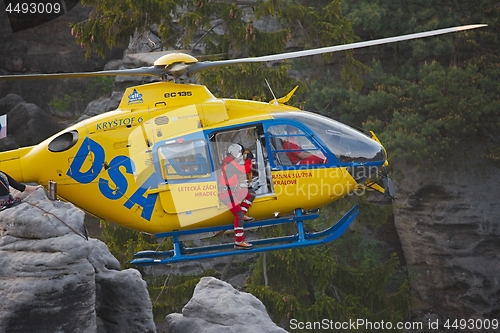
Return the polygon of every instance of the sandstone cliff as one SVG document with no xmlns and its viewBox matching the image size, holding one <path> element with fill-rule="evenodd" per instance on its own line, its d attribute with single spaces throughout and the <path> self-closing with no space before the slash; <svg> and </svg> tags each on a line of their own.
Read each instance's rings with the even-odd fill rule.
<svg viewBox="0 0 500 333">
<path fill-rule="evenodd" d="M 399 199 L 395 203 L 395 222 L 402 245 L 411 280 L 411 287 L 416 300 L 416 309 L 437 313 L 443 319 L 500 318 L 500 192 L 498 188 L 500 184 L 500 169 L 484 160 L 481 155 L 480 143 L 476 143 L 464 148 L 464 155 L 432 170 L 420 171 L 410 166 L 405 166 L 405 179 L 398 184 Z"/>
<path fill-rule="evenodd" d="M 84 213 L 69 203 L 48 200 L 44 190 L 40 189 L 25 197 L 20 205 L 0 212 L 0 320 L 0 332 L 83 332 L 87 333 L 156 332 L 150 297 L 139 272 L 134 269 L 120 270 L 120 265 L 101 241 L 87 237 L 84 222 Z M 182 314 L 174 313 L 167 316 L 167 333 L 181 332 L 260 332 L 273 333 L 286 332 L 272 322 L 262 302 L 250 294 L 238 291 L 229 284 L 208 276 L 199 282 L 192 298 L 183 309 Z"/>
<path fill-rule="evenodd" d="M 156 332 L 151 303 L 146 285 L 138 271 L 134 269 L 120 270 L 119 262 L 110 253 L 106 245 L 97 239 L 87 239 L 84 222 L 84 213 L 69 203 L 48 200 L 44 191 L 40 189 L 26 197 L 20 205 L 0 212 L 0 294 L 0 332 L 100 332 Z"/>
</svg>

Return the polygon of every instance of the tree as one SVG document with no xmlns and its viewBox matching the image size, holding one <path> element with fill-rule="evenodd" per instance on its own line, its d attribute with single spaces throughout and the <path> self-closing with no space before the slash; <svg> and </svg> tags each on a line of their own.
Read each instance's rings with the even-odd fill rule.
<svg viewBox="0 0 500 333">
<path fill-rule="evenodd" d="M 151 0 L 136 2 L 116 0 L 103 2 L 92 0 L 83 0 L 82 4 L 94 8 L 87 21 L 70 24 L 77 43 L 86 49 L 87 57 L 94 52 L 103 55 L 106 47 L 114 47 L 127 42 L 134 32 L 146 30 L 155 25 L 162 43 L 159 48 L 182 49 L 201 45 L 210 59 L 256 56 L 278 53 L 283 51 L 290 40 L 294 38 L 296 47 L 306 48 L 348 43 L 356 40 L 350 24 L 342 15 L 340 0 L 320 2 L 307 6 L 295 1 L 256 1 L 255 3 L 199 0 L 194 2 L 190 1 L 163 1 Z M 287 94 L 297 83 L 288 74 L 289 65 L 286 61 L 271 67 L 260 64 L 249 64 L 203 72 L 199 76 L 199 80 L 213 89 L 216 95 L 269 101 L 272 97 L 265 83 L 266 78 L 277 94 Z M 358 89 L 361 85 L 359 77 L 366 69 L 362 64 L 354 60 L 349 51 L 338 58 L 345 57 L 342 78 L 352 81 Z M 270 32 L 257 28 L 253 20 L 265 17 L 275 17 L 283 27 Z M 332 62 L 332 54 L 324 57 Z"/>
<path fill-rule="evenodd" d="M 111 252 L 119 261 L 123 269 L 124 268 L 130 268 L 129 260 L 134 257 L 134 253 L 144 250 L 148 250 L 155 249 L 159 251 L 163 250 L 167 250 L 171 248 L 172 243 L 169 239 L 169 241 L 157 243 L 156 241 L 156 237 L 152 235 L 138 232 L 122 227 L 118 227 L 110 222 L 102 221 L 101 224 L 101 229 L 102 233 L 100 237 L 106 244 Z"/>
<path fill-rule="evenodd" d="M 496 55 L 500 46 L 498 35 L 494 33 L 499 28 L 499 17 L 495 14 L 495 5 L 490 1 L 446 1 L 438 6 L 431 6 L 428 1 L 366 1 L 344 2 L 343 13 L 352 22 L 354 31 L 365 40 L 394 36 L 421 31 L 473 23 L 487 23 L 489 27 L 471 31 L 356 50 L 356 57 L 371 64 L 372 71 L 363 77 L 364 87 L 357 92 L 340 80 L 331 80 L 330 74 L 311 78 L 307 95 L 299 95 L 307 107 L 329 116 L 343 119 L 358 126 L 375 131 L 388 150 L 391 161 L 404 161 L 421 166 L 445 162 L 450 155 L 463 151 L 463 145 L 473 141 L 480 142 L 486 158 L 496 161 L 498 157 L 500 114 L 493 112 L 498 91 L 494 82 L 498 74 L 499 59 Z"/>
</svg>

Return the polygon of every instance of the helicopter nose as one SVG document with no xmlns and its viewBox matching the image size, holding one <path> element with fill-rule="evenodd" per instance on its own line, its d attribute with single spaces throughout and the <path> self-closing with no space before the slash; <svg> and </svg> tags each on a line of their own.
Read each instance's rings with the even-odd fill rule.
<svg viewBox="0 0 500 333">
<path fill-rule="evenodd" d="M 354 166 L 381 166 L 385 163 L 387 159 L 386 155 L 385 150 L 381 145 L 368 138 L 364 140 L 358 140 L 353 144 L 343 146 L 347 149 L 345 149 L 334 154 L 340 162 Z"/>
<path fill-rule="evenodd" d="M 329 137 L 329 145 L 333 153 L 342 164 L 353 166 L 383 166 L 387 160 L 386 151 L 375 136 L 370 137 L 365 134 L 353 129 L 346 127 L 333 129 L 330 129 L 326 131 Z"/>
<path fill-rule="evenodd" d="M 346 165 L 349 172 L 354 179 L 358 184 L 362 184 L 372 177 L 377 176 L 384 167 L 388 165 L 386 150 L 382 145 L 373 132 L 370 137 L 367 133 L 357 132 L 359 131 L 347 133 L 345 130 L 342 136 L 334 135 L 337 139 L 337 149 L 333 152 L 337 158 L 342 164 Z"/>
</svg>

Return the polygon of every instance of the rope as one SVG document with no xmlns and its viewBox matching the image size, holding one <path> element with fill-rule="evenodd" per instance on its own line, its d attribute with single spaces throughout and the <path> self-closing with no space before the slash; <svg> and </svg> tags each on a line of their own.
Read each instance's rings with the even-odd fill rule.
<svg viewBox="0 0 500 333">
<path fill-rule="evenodd" d="M 153 303 L 153 308 L 156 305 L 160 297 L 165 290 L 166 288 L 166 286 L 170 279 L 171 273 L 172 275 L 171 270 L 170 272 L 166 278 L 162 287 L 161 288 L 160 292 L 157 296 L 154 302 Z"/>
<path fill-rule="evenodd" d="M 26 201 L 23 201 L 34 207 L 35 207 L 39 209 L 45 213 L 54 217 L 66 226 L 77 235 L 88 241 L 88 236 L 81 233 L 77 231 L 65 222 L 60 218 L 54 214 L 30 202 Z"/>
</svg>

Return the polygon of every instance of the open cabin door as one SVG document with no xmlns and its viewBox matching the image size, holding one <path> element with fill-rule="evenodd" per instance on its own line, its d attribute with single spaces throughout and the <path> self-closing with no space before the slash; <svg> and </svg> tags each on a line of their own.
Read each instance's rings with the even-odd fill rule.
<svg viewBox="0 0 500 333">
<path fill-rule="evenodd" d="M 271 172 L 263 130 L 261 124 L 241 127 L 235 127 L 214 131 L 210 136 L 210 144 L 216 170 L 220 170 L 221 162 L 227 154 L 228 147 L 234 143 L 241 144 L 245 150 L 249 150 L 253 154 L 252 165 L 252 184 L 256 190 L 257 198 L 262 196 L 274 194 Z M 220 172 L 217 172 L 217 176 L 220 177 Z"/>
</svg>

